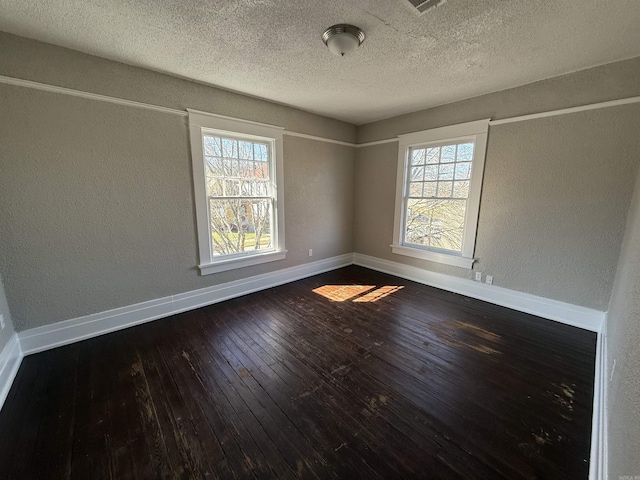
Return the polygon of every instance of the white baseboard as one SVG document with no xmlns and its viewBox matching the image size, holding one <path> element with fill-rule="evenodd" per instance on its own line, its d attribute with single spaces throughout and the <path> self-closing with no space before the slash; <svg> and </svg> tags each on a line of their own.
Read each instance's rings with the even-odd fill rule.
<svg viewBox="0 0 640 480">
<path fill-rule="evenodd" d="M 19 334 L 14 333 L 0 354 L 0 409 L 1 409 L 12 385 L 22 360 L 23 356 L 18 335 Z"/>
<path fill-rule="evenodd" d="M 606 392 L 608 376 L 607 373 L 607 347 L 606 318 L 603 330 L 598 336 L 596 351 L 596 368 L 595 372 L 591 446 L 590 461 L 589 480 L 607 480 L 607 435 L 607 399 Z"/>
<path fill-rule="evenodd" d="M 23 331 L 18 334 L 22 352 L 26 355 L 68 344 L 215 303 L 346 266 L 352 263 L 446 290 L 461 294 L 593 331 L 600 331 L 605 313 L 590 309 L 532 295 L 438 273 L 357 253 L 338 256 L 214 286 L 97 313 Z"/>
<path fill-rule="evenodd" d="M 20 344 L 25 355 L 31 354 L 79 341 L 197 308 L 283 284 L 353 264 L 353 254 L 345 254 L 276 271 L 218 285 L 110 310 L 68 320 L 23 331 L 19 333 Z"/>
<path fill-rule="evenodd" d="M 383 259 L 362 254 L 354 253 L 354 263 L 358 265 L 449 291 L 503 306 L 595 332 L 600 332 L 604 321 L 605 313 L 600 311 L 499 287 L 439 273 Z"/>
</svg>

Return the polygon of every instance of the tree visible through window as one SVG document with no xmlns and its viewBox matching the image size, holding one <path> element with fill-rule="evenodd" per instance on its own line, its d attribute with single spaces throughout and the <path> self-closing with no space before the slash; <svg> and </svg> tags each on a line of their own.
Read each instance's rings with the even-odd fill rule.
<svg viewBox="0 0 640 480">
<path fill-rule="evenodd" d="M 269 144 L 226 137 L 204 134 L 203 143 L 206 171 L 206 184 L 209 206 L 209 217 L 213 255 L 224 255 L 254 250 L 267 250 L 272 247 L 271 234 L 273 227 L 273 198 L 271 186 L 269 158 L 271 158 Z"/>
<path fill-rule="evenodd" d="M 405 243 L 413 244 L 461 252 L 466 208 L 469 191 L 474 147 L 474 143 L 466 142 L 446 145 L 416 148 L 410 148 L 409 153 L 410 159 L 406 197 Z"/>
</svg>

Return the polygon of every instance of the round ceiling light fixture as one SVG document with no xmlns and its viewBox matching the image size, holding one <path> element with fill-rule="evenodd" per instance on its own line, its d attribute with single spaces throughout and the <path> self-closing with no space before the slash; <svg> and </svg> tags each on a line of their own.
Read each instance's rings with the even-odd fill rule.
<svg viewBox="0 0 640 480">
<path fill-rule="evenodd" d="M 323 34 L 322 37 L 323 41 L 331 53 L 340 56 L 344 56 L 358 48 L 363 42 L 365 38 L 364 32 L 359 28 L 355 26 L 347 24 L 338 24 L 328 28 Z"/>
</svg>

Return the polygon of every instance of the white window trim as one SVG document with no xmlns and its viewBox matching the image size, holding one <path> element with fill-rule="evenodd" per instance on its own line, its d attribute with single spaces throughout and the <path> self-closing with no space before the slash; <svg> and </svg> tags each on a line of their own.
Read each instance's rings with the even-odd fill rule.
<svg viewBox="0 0 640 480">
<path fill-rule="evenodd" d="M 284 229 L 283 160 L 283 128 L 275 126 L 188 109 L 193 173 L 199 257 L 199 268 L 202 275 L 215 273 L 284 259 L 286 255 Z M 273 211 L 275 230 L 272 234 L 275 250 L 263 253 L 259 251 L 252 251 L 216 258 L 212 254 L 207 202 L 203 145 L 203 132 L 209 129 L 227 133 L 231 136 L 240 135 L 273 142 L 274 146 L 270 165 L 276 199 Z"/>
<path fill-rule="evenodd" d="M 480 200 L 482 187 L 489 124 L 490 118 L 477 121 L 427 130 L 398 136 L 399 142 L 399 148 L 397 168 L 396 193 L 393 242 L 391 246 L 393 253 L 455 266 L 470 269 L 475 261 L 474 256 Z M 465 214 L 463 243 L 461 253 L 431 248 L 419 248 L 403 244 L 403 230 L 405 211 L 404 204 L 405 186 L 410 148 L 459 140 L 473 139 L 475 143 L 469 194 Z"/>
</svg>

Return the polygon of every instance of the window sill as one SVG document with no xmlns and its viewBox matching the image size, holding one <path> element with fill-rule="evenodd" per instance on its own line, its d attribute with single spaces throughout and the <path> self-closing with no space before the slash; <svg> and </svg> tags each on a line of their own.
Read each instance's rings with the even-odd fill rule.
<svg viewBox="0 0 640 480">
<path fill-rule="evenodd" d="M 250 254 L 229 259 L 224 259 L 206 264 L 202 264 L 198 266 L 202 275 L 206 275 L 250 266 L 285 259 L 287 251 L 283 250 L 281 251 L 276 251 L 260 254 Z"/>
<path fill-rule="evenodd" d="M 399 245 L 391 245 L 393 253 L 412 257 L 430 261 L 454 266 L 469 269 L 471 269 L 475 259 L 463 257 L 458 255 L 418 249 Z"/>
</svg>

